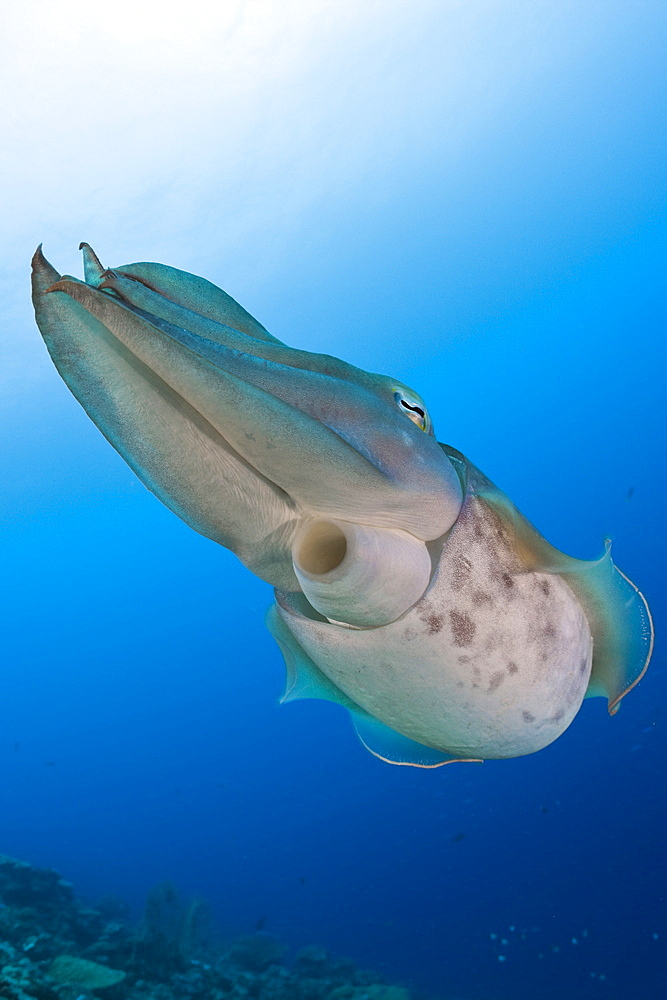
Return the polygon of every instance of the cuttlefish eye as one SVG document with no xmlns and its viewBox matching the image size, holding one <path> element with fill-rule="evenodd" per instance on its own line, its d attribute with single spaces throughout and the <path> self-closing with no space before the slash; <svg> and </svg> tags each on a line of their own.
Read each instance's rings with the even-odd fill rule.
<svg viewBox="0 0 667 1000">
<path fill-rule="evenodd" d="M 394 391 L 394 397 L 397 403 L 406 415 L 411 420 L 422 430 L 429 433 L 431 429 L 431 423 L 430 418 L 422 400 L 415 394 L 410 394 L 401 389 Z"/>
</svg>

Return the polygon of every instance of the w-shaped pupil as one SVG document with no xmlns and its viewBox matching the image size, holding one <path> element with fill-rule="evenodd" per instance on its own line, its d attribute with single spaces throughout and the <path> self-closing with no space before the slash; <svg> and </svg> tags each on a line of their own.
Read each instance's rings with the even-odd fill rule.
<svg viewBox="0 0 667 1000">
<path fill-rule="evenodd" d="M 401 405 L 406 409 L 416 413 L 423 418 L 425 417 L 425 413 L 423 409 L 418 406 L 413 406 L 408 403 L 404 400 L 401 400 Z"/>
</svg>

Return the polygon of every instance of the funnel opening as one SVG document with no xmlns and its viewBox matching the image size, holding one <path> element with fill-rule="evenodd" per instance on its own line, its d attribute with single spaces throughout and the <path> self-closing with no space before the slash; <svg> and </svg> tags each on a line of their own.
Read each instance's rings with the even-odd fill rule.
<svg viewBox="0 0 667 1000">
<path fill-rule="evenodd" d="M 336 525 L 328 521 L 316 521 L 299 538 L 294 553 L 295 564 L 300 571 L 310 576 L 322 576 L 336 569 L 343 561 L 347 552 L 347 539 L 342 530 Z"/>
</svg>

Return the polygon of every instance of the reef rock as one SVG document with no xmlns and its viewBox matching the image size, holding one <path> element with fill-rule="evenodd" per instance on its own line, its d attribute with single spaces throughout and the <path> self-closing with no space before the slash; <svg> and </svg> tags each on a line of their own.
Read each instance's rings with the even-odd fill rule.
<svg viewBox="0 0 667 1000">
<path fill-rule="evenodd" d="M 383 983 L 380 976 L 357 967 L 348 959 L 334 958 L 320 945 L 309 945 L 299 951 L 291 967 L 284 962 L 284 945 L 270 934 L 243 935 L 224 943 L 216 939 L 207 904 L 202 900 L 183 901 L 171 883 L 162 883 L 150 892 L 143 918 L 136 927 L 128 922 L 126 909 L 117 901 L 103 901 L 97 909 L 79 903 L 70 884 L 56 872 L 0 855 L 0 1000 L 151 1000 L 367 1000 L 411 1000 L 405 988 Z"/>
</svg>

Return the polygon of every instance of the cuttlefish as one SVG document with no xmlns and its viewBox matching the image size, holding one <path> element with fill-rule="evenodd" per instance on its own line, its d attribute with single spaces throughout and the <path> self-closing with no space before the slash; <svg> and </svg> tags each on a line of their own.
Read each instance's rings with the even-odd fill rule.
<svg viewBox="0 0 667 1000">
<path fill-rule="evenodd" d="M 334 357 L 290 348 L 274 337 L 229 295 L 203 278 L 157 263 L 137 263 L 106 270 L 88 244 L 82 244 L 85 281 L 58 274 L 38 249 L 33 261 L 33 296 L 37 322 L 57 370 L 90 417 L 145 485 L 192 528 L 234 552 L 251 571 L 276 589 L 267 623 L 283 654 L 288 674 L 284 699 L 323 698 L 343 705 L 351 714 L 362 743 L 377 756 L 394 763 L 431 767 L 454 761 L 512 757 L 536 752 L 562 735 L 588 696 L 605 696 L 611 714 L 646 670 L 654 636 L 644 596 L 612 562 L 609 543 L 600 559 L 588 562 L 566 556 L 550 545 L 497 487 L 459 451 L 436 440 L 425 401 L 397 379 L 366 372 Z"/>
</svg>

